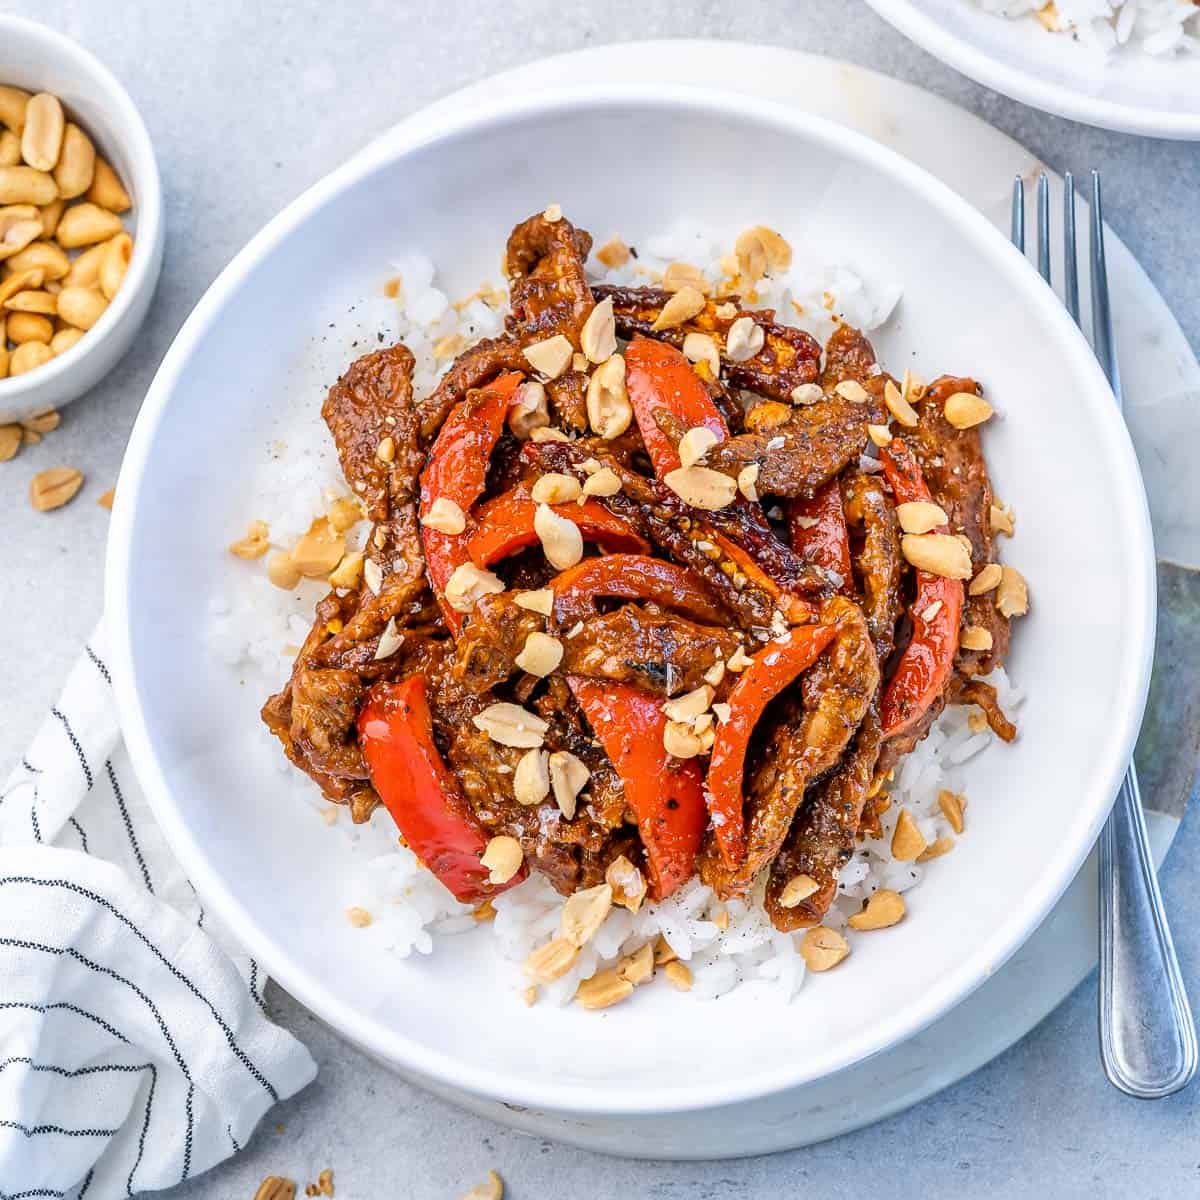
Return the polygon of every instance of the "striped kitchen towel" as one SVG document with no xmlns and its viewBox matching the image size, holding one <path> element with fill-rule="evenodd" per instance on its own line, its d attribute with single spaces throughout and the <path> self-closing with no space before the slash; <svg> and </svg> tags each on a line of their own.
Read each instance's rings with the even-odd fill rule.
<svg viewBox="0 0 1200 1200">
<path fill-rule="evenodd" d="M 16 771 L 0 791 L 0 1200 L 66 1197 L 105 1200 L 175 1185 L 238 1151 L 271 1105 L 304 1087 L 316 1073 L 308 1050 L 269 1020 L 262 1005 L 263 974 L 206 911 L 162 838 L 136 782 L 121 740 L 100 626 Z"/>
</svg>

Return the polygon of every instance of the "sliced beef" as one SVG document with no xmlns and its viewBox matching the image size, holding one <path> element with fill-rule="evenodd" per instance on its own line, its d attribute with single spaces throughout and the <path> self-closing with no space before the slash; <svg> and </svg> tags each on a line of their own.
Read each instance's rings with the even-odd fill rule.
<svg viewBox="0 0 1200 1200">
<path fill-rule="evenodd" d="M 623 853 L 636 861 L 636 829 L 623 825 L 625 806 L 621 785 L 602 751 L 584 732 L 577 716 L 569 715 L 574 701 L 560 692 L 551 703 L 530 705 L 551 723 L 544 742 L 545 751 L 568 750 L 578 756 L 593 773 L 570 821 L 558 809 L 552 794 L 539 804 L 525 807 L 514 799 L 513 780 L 516 767 L 526 750 L 494 743 L 470 719 L 499 698 L 495 693 L 474 694 L 466 690 L 448 669 L 433 674 L 431 700 L 435 734 L 446 762 L 455 773 L 476 819 L 491 836 L 507 834 L 518 839 L 529 864 L 544 874 L 558 891 L 565 895 L 600 882 L 609 863 Z M 554 681 L 565 693 L 565 680 Z"/>
<path fill-rule="evenodd" d="M 696 689 L 704 682 L 703 676 L 717 660 L 729 657 L 742 642 L 736 633 L 711 626 L 701 625 L 653 606 L 628 604 L 615 611 L 589 619 L 575 636 L 568 633 L 563 639 L 564 655 L 562 670 L 566 673 L 630 684 L 665 697 Z"/>
<path fill-rule="evenodd" d="M 824 391 L 831 392 L 838 383 L 849 380 L 855 381 L 866 387 L 880 374 L 873 348 L 870 342 L 861 331 L 850 325 L 840 324 L 825 345 L 824 360 L 819 380 Z"/>
<path fill-rule="evenodd" d="M 592 822 L 615 834 L 625 825 L 635 824 L 625 802 L 623 783 L 608 757 L 594 736 L 567 683 L 565 673 L 559 672 L 545 680 L 543 688 L 530 707 L 554 726 L 555 748 L 572 752 L 588 766 L 591 775 L 584 793 L 583 807 Z M 638 853 L 628 854 L 632 861 L 637 861 Z"/>
<path fill-rule="evenodd" d="M 302 755 L 323 773 L 342 778 L 366 780 L 369 774 L 353 733 L 364 690 L 363 681 L 357 673 L 349 670 L 330 669 L 315 671 L 301 667 L 292 679 L 291 710 L 295 744 Z"/>
<path fill-rule="evenodd" d="M 588 429 L 586 398 L 588 376 L 582 372 L 571 370 L 546 385 L 552 424 L 566 431 L 578 434 L 586 433 Z"/>
<path fill-rule="evenodd" d="M 590 235 L 563 218 L 551 221 L 543 214 L 535 214 L 515 227 L 508 240 L 505 259 L 511 301 L 510 330 L 519 334 L 523 340 L 536 340 L 562 334 L 578 349 L 580 330 L 595 304 L 583 266 L 593 243 Z"/>
<path fill-rule="evenodd" d="M 424 461 L 411 386 L 412 355 L 401 346 L 359 358 L 331 390 L 321 411 L 337 442 L 344 472 L 354 491 L 364 494 L 358 485 L 368 477 L 376 482 L 369 514 L 375 523 L 367 541 L 366 554 L 380 569 L 381 585 L 377 594 L 364 584 L 355 613 L 320 652 L 319 661 L 324 665 L 346 665 L 339 659 L 362 642 L 375 645 L 389 622 L 407 626 L 426 613 L 425 563 L 417 515 L 419 476 Z M 384 436 L 392 439 L 392 459 L 384 463 L 376 452 Z M 372 464 L 366 464 L 363 457 L 370 446 Z"/>
<path fill-rule="evenodd" d="M 587 435 L 576 440 L 573 444 L 581 462 L 590 457 L 607 464 L 614 461 L 627 471 L 644 475 L 650 470 L 648 457 L 636 421 L 626 432 L 613 439 L 604 439 L 594 435 Z"/>
<path fill-rule="evenodd" d="M 965 535 L 970 540 L 974 573 L 994 559 L 993 536 L 990 527 L 990 511 L 994 499 L 983 454 L 979 428 L 956 430 L 944 417 L 945 400 L 957 392 L 980 393 L 979 385 L 969 378 L 941 377 L 930 386 L 922 402 L 917 405 L 919 424 L 911 442 L 934 498 L 948 514 L 951 532 Z M 1005 660 L 1010 637 L 1010 621 L 996 609 L 994 592 L 967 598 L 963 618 L 964 626 L 979 626 L 992 634 L 992 648 L 987 651 L 959 650 L 955 668 L 966 677 L 988 673 Z"/>
<path fill-rule="evenodd" d="M 819 924 L 836 895 L 838 874 L 853 852 L 881 748 L 882 732 L 874 704 L 868 710 L 846 754 L 832 772 L 808 792 L 784 844 L 771 869 L 765 903 L 773 924 L 783 931 Z M 816 891 L 796 905 L 785 907 L 779 902 L 784 888 L 796 875 L 808 875 L 818 886 Z"/>
<path fill-rule="evenodd" d="M 965 679 L 961 676 L 956 676 L 950 687 L 949 703 L 955 704 L 976 705 L 981 709 L 992 731 L 1007 743 L 1016 739 L 1017 727 L 1007 719 L 998 702 L 996 690 L 993 686 L 978 679 Z"/>
<path fill-rule="evenodd" d="M 851 545 L 852 559 L 862 595 L 862 603 L 868 626 L 881 666 L 890 657 L 895 644 L 896 627 L 904 608 L 902 588 L 905 566 L 901 551 L 900 534 L 893 504 L 878 477 L 867 474 L 855 474 L 845 482 L 843 490 L 847 520 L 852 532 L 857 535 Z"/>
<path fill-rule="evenodd" d="M 295 662 L 289 685 L 263 707 L 263 719 L 284 744 L 288 757 L 312 776 L 331 800 L 347 803 L 354 799 L 355 820 L 368 817 L 373 795 L 364 783 L 349 787 L 331 784 L 331 780 L 366 780 L 367 774 L 357 745 L 355 723 L 363 692 L 369 683 L 400 668 L 413 645 L 406 638 L 387 659 L 376 659 L 381 636 L 390 620 L 401 624 L 423 614 L 424 568 L 415 505 L 421 455 L 411 387 L 412 355 L 401 345 L 360 357 L 331 389 L 321 412 L 334 438 L 344 474 L 374 523 L 368 542 L 369 553 L 380 566 L 383 581 L 377 595 L 365 586 L 330 595 L 318 604 L 315 622 Z M 376 453 L 384 437 L 391 437 L 394 453 L 387 463 Z"/>
<path fill-rule="evenodd" d="M 773 310 L 744 308 L 736 296 L 719 302 L 710 300 L 702 311 L 686 323 L 673 329 L 656 331 L 653 327 L 672 293 L 663 289 L 622 287 L 600 285 L 593 289 L 596 300 L 612 297 L 618 332 L 624 339 L 639 335 L 660 339 L 680 348 L 688 332 L 702 332 L 714 338 L 721 356 L 723 373 L 729 385 L 788 402 L 795 387 L 816 381 L 819 369 L 820 346 L 808 333 L 796 327 L 775 322 Z M 745 361 L 734 361 L 726 355 L 726 340 L 732 323 L 747 316 L 763 331 L 763 349 Z"/>
<path fill-rule="evenodd" d="M 312 778 L 330 802 L 349 805 L 355 822 L 366 820 L 379 800 L 368 783 L 354 735 L 357 705 L 361 700 L 361 684 L 353 696 L 354 714 L 347 719 L 348 684 L 342 672 L 315 672 L 304 665 L 308 657 L 326 635 L 322 626 L 343 612 L 343 599 L 332 593 L 317 604 L 317 619 L 298 655 L 291 678 L 280 692 L 266 700 L 260 715 L 272 734 L 279 739 L 289 760 Z"/>
<path fill-rule="evenodd" d="M 582 266 L 592 243 L 589 235 L 563 219 L 551 223 L 540 213 L 519 224 L 511 233 L 506 252 L 506 267 L 510 288 L 511 310 L 505 335 L 480 341 L 460 355 L 429 396 L 419 406 L 421 436 L 425 443 L 431 442 L 452 409 L 474 389 L 480 388 L 505 371 L 532 371 L 523 351 L 526 346 L 561 333 L 578 349 L 580 328 L 595 305 Z M 573 408 L 571 426 L 577 428 L 578 408 Z M 563 401 L 578 400 L 576 395 L 559 394 Z"/>
<path fill-rule="evenodd" d="M 882 421 L 883 405 L 875 401 L 853 402 L 835 394 L 815 404 L 790 408 L 781 413 L 782 421 L 755 421 L 755 409 L 748 415 L 748 424 L 759 424 L 755 430 L 731 437 L 709 449 L 704 464 L 734 478 L 747 466 L 756 463 L 759 469 L 755 486 L 759 494 L 787 497 L 808 497 L 858 459 L 868 442 L 866 425 Z M 687 428 L 671 413 L 661 410 L 655 416 L 661 427 L 676 443 Z M 783 407 L 773 403 L 772 410 Z"/>
<path fill-rule="evenodd" d="M 469 392 L 482 387 L 503 373 L 511 371 L 529 372 L 530 366 L 523 353 L 523 342 L 516 336 L 504 335 L 499 337 L 481 340 L 461 354 L 432 391 L 418 406 L 421 436 L 424 443 L 431 443 L 452 409 L 466 398 Z"/>
<path fill-rule="evenodd" d="M 922 741 L 947 705 L 947 693 L 943 694 L 936 698 L 913 727 L 905 732 L 888 738 L 883 745 L 877 765 L 877 776 L 887 776 L 903 758 L 909 753 Z"/>
<path fill-rule="evenodd" d="M 549 442 L 527 447 L 527 453 L 546 470 L 570 473 L 586 478 L 580 464 L 591 456 L 611 467 L 622 480 L 622 491 L 602 500 L 605 506 L 680 563 L 694 570 L 745 628 L 769 628 L 782 590 L 797 596 L 819 596 L 830 590 L 826 579 L 806 564 L 779 539 L 756 506 L 736 504 L 718 512 L 702 512 L 689 506 L 665 485 L 637 474 L 615 460 L 604 460 L 581 445 Z M 739 563 L 722 552 L 720 538 L 736 543 L 762 572 L 761 581 L 747 577 Z"/>
<path fill-rule="evenodd" d="M 514 591 L 482 597 L 470 614 L 456 644 L 452 670 L 457 680 L 471 693 L 480 694 L 498 686 L 518 670 L 514 661 L 522 650 L 529 635 L 544 628 L 544 617 L 516 605 Z"/>
<path fill-rule="evenodd" d="M 387 521 L 394 506 L 412 498 L 412 486 L 421 468 L 421 454 L 412 394 L 413 355 L 401 343 L 357 359 L 330 389 L 321 412 L 333 438 L 345 478 L 362 503 L 369 519 L 377 523 Z M 397 457 L 387 463 L 376 453 L 384 437 L 392 437 Z"/>
</svg>

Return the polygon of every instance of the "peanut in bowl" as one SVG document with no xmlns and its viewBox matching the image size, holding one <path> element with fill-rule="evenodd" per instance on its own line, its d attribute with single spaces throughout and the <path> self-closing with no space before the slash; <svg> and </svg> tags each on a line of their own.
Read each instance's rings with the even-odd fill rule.
<svg viewBox="0 0 1200 1200">
<path fill-rule="evenodd" d="M 131 346 L 146 315 L 161 266 L 163 233 L 158 169 L 145 125 L 125 90 L 99 62 L 62 35 L 30 21 L 0 15 L 0 423 L 19 421 L 66 404 L 99 382 Z"/>
</svg>

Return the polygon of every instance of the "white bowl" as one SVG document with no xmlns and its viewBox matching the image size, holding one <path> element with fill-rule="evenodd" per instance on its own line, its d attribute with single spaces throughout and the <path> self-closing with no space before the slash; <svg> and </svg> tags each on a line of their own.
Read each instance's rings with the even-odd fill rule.
<svg viewBox="0 0 1200 1200">
<path fill-rule="evenodd" d="M 1018 101 L 1062 117 L 1121 132 L 1181 140 L 1200 140 L 1200 58 L 1185 54 L 1169 59 L 1152 57 L 1129 46 L 1107 59 L 1066 34 L 1049 34 L 1032 16 L 1016 21 L 998 18 L 967 0 L 867 0 L 882 17 L 931 54 L 971 78 Z"/>
<path fill-rule="evenodd" d="M 623 1114 L 676 1111 L 729 1103 L 817 1079 L 911 1035 L 977 987 L 1030 934 L 1072 877 L 1099 831 L 1138 728 L 1147 686 L 1155 616 L 1152 544 L 1145 500 L 1130 442 L 1087 344 L 1037 275 L 976 211 L 915 166 L 853 132 L 774 104 L 706 91 L 658 86 L 553 90 L 413 134 L 400 128 L 321 182 L 270 223 L 225 270 L 184 326 L 149 392 L 128 447 L 110 534 L 106 602 L 123 729 L 140 778 L 166 834 L 203 898 L 284 986 L 349 1039 L 414 1077 L 542 1110 Z M 470 293 L 495 270 L 508 228 L 552 199 L 601 239 L 616 231 L 634 240 L 683 216 L 736 231 L 760 221 L 815 242 L 832 260 L 860 264 L 906 285 L 900 312 L 876 340 L 885 364 L 976 374 L 1004 413 L 987 434 L 999 494 L 1016 507 L 1019 534 L 1008 554 L 1031 579 L 1034 612 L 1017 628 L 1010 672 L 1029 693 L 1018 742 L 986 751 L 970 774 L 969 832 L 911 896 L 911 915 L 894 930 L 861 938 L 847 963 L 808 984 L 790 1007 L 749 985 L 710 1005 L 657 986 L 602 1014 L 520 1004 L 512 964 L 499 960 L 486 933 L 470 934 L 403 962 L 373 952 L 345 918 L 353 853 L 293 791 L 256 716 L 262 697 L 214 657 L 203 635 L 211 604 L 252 570 L 224 550 L 250 519 L 253 481 L 301 423 L 316 423 L 324 387 L 369 342 L 390 259 L 419 248 L 441 263 L 450 295 Z"/>
<path fill-rule="evenodd" d="M 129 349 L 145 320 L 161 269 L 163 249 L 162 195 L 158 169 L 148 132 L 127 91 L 100 62 L 70 39 L 38 23 L 0 14 L 0 83 L 56 94 L 121 177 L 134 203 L 125 220 L 134 240 L 134 252 L 121 287 L 99 321 L 73 347 L 38 369 L 16 377 L 0 379 L 0 423 L 18 420 L 69 403 L 99 382 Z"/>
</svg>

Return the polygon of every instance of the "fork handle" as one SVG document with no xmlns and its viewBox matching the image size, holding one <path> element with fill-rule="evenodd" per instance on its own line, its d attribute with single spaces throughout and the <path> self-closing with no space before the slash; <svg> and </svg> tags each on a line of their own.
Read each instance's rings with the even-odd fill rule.
<svg viewBox="0 0 1200 1200">
<path fill-rule="evenodd" d="M 1197 1067 L 1197 1042 L 1194 1024 L 1160 894 L 1141 803 L 1136 773 L 1131 763 L 1101 836 L 1099 868 L 1100 905 L 1099 1014 L 1102 1064 L 1110 1082 L 1129 1095 L 1144 1099 L 1161 1098 L 1182 1089 L 1191 1079 Z"/>
</svg>

